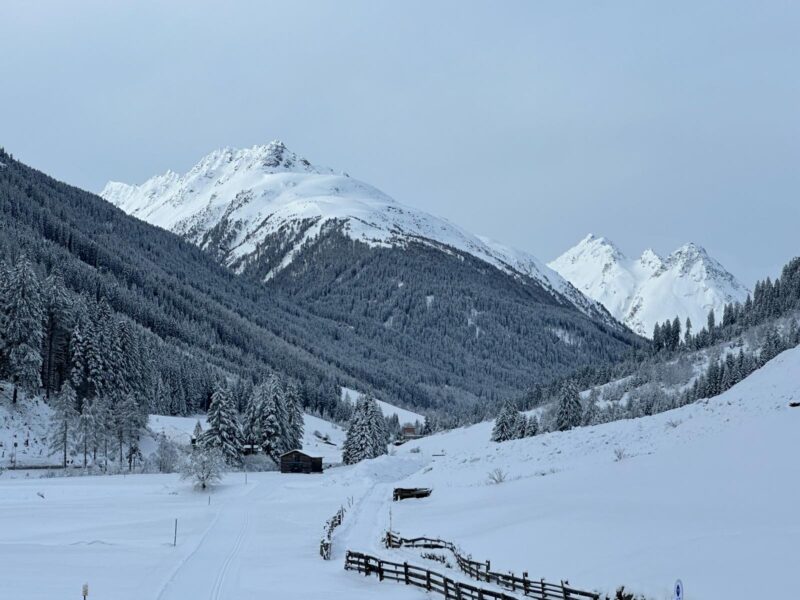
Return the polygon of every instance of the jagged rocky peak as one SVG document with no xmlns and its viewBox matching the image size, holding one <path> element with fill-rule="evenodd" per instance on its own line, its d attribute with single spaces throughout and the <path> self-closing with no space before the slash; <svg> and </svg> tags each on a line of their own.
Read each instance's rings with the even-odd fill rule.
<svg viewBox="0 0 800 600">
<path fill-rule="evenodd" d="M 589 235 L 548 265 L 555 270 L 586 295 L 604 305 L 611 314 L 641 335 L 651 336 L 654 324 L 678 316 L 683 320 L 688 316 L 694 322 L 703 322 L 709 310 L 721 311 L 725 303 L 745 300 L 748 290 L 701 246 L 695 243 L 684 244 L 664 259 L 652 249 L 645 250 L 636 261 L 628 260 L 611 240 L 593 235 Z"/>
</svg>

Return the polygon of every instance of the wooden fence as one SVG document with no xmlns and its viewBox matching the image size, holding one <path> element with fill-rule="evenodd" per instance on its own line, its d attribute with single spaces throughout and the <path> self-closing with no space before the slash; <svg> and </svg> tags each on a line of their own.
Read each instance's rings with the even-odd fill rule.
<svg viewBox="0 0 800 600">
<path fill-rule="evenodd" d="M 599 600 L 600 594 L 580 590 L 570 587 L 568 581 L 562 581 L 558 584 L 547 582 L 543 579 L 535 580 L 530 579 L 526 571 L 520 577 L 512 573 L 502 573 L 492 571 L 490 561 L 481 562 L 475 561 L 468 557 L 463 556 L 452 542 L 433 538 L 421 537 L 407 539 L 396 535 L 390 531 L 386 533 L 386 545 L 390 548 L 410 547 L 414 548 L 441 549 L 449 550 L 455 557 L 458 567 L 465 573 L 476 580 L 494 584 L 506 589 L 540 600 L 573 600 L 584 599 Z"/>
<path fill-rule="evenodd" d="M 342 505 L 334 516 L 327 521 L 324 527 L 323 536 L 320 543 L 320 555 L 325 560 L 330 560 L 331 556 L 333 531 L 342 523 L 345 513 L 345 509 Z"/>
<path fill-rule="evenodd" d="M 376 557 L 356 552 L 348 551 L 346 556 L 345 569 L 352 570 L 368 575 L 377 575 L 380 581 L 387 580 L 400 582 L 422 588 L 428 591 L 442 595 L 445 599 L 462 600 L 519 600 L 515 596 L 457 581 L 438 573 L 406 563 L 401 564 L 383 560 Z M 570 597 L 564 596 L 561 600 Z"/>
</svg>

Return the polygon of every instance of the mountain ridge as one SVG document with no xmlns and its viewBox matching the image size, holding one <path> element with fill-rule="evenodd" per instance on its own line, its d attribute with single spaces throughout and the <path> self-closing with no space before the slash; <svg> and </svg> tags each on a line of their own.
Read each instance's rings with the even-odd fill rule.
<svg viewBox="0 0 800 600">
<path fill-rule="evenodd" d="M 590 233 L 578 243 L 548 264 L 587 296 L 604 305 L 613 316 L 641 335 L 650 337 L 655 324 L 678 316 L 683 326 L 688 316 L 695 327 L 704 325 L 710 308 L 721 316 L 725 303 L 743 302 L 749 293 L 748 289 L 729 272 L 701 246 L 693 242 L 684 244 L 665 257 L 648 248 L 636 259 L 629 258 L 611 240 Z"/>
<path fill-rule="evenodd" d="M 493 266 L 517 277 L 534 281 L 590 317 L 616 327 L 614 320 L 601 305 L 587 298 L 546 264 L 530 254 L 468 232 L 450 221 L 402 204 L 370 185 L 328 168 L 316 166 L 277 141 L 242 149 L 225 148 L 211 152 L 183 175 L 168 171 L 136 186 L 110 181 L 99 195 L 129 214 L 178 234 L 215 255 L 223 263 L 240 274 L 260 262 L 260 276 L 268 282 L 292 262 L 302 246 L 318 238 L 326 225 L 337 222 L 346 236 L 373 246 L 405 247 L 413 242 L 432 245 L 446 252 L 451 248 L 466 252 Z M 264 272 L 262 257 L 270 254 L 270 268 Z"/>
</svg>

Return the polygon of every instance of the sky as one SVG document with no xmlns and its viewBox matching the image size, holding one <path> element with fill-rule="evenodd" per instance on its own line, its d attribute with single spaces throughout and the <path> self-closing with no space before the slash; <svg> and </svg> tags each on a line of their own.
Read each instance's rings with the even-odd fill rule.
<svg viewBox="0 0 800 600">
<path fill-rule="evenodd" d="M 215 148 L 251 146 L 278 139 L 314 163 L 345 171 L 403 202 L 451 220 L 465 228 L 551 260 L 590 232 L 608 237 L 633 257 L 649 246 L 664 255 L 689 240 L 701 244 L 746 284 L 778 272 L 787 259 L 800 254 L 800 70 L 800 2 L 701 1 L 404 2 L 205 2 L 5 0 L 0 8 L 0 145 L 23 161 L 69 183 L 98 192 L 108 179 L 137 184 L 169 168 L 183 172 Z"/>
</svg>

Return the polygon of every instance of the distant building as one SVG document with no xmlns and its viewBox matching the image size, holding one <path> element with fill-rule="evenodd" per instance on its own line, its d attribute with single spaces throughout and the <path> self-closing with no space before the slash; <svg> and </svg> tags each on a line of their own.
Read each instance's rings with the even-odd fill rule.
<svg viewBox="0 0 800 600">
<path fill-rule="evenodd" d="M 418 439 L 424 436 L 421 433 L 418 429 L 416 425 L 412 424 L 404 424 L 401 429 L 401 431 L 394 443 L 396 445 L 400 445 L 408 441 Z"/>
<path fill-rule="evenodd" d="M 285 453 L 280 456 L 280 469 L 281 473 L 323 473 L 322 457 L 313 457 L 299 450 L 292 450 Z"/>
</svg>

